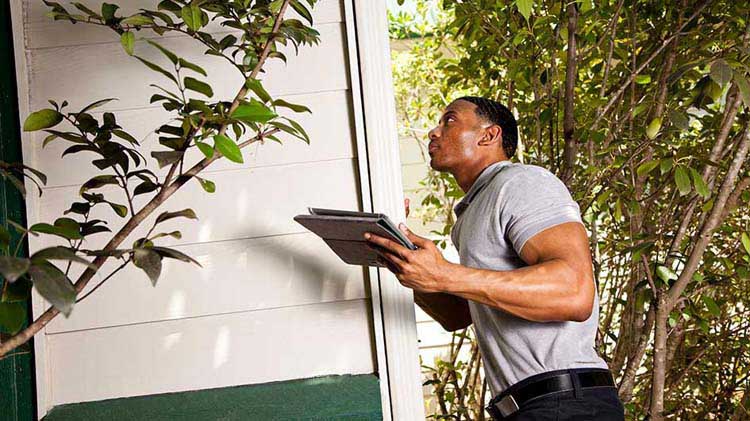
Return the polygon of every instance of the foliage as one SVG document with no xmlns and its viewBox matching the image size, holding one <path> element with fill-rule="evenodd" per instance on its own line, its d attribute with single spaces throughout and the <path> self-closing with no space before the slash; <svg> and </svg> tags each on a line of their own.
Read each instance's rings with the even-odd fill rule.
<svg viewBox="0 0 750 421">
<path fill-rule="evenodd" d="M 750 175 L 747 163 L 750 92 L 748 80 L 750 7 L 743 2 L 683 0 L 678 8 L 664 3 L 627 0 L 559 2 L 543 1 L 442 1 L 446 23 L 438 24 L 431 39 L 414 43 L 411 60 L 421 61 L 439 77 L 417 77 L 409 67 L 394 67 L 401 116 L 427 115 L 416 127 L 425 133 L 446 102 L 469 91 L 507 104 L 518 117 L 521 143 L 516 159 L 550 169 L 566 183 L 579 204 L 590 234 L 595 274 L 601 298 L 600 330 L 596 345 L 616 376 L 629 417 L 697 419 L 747 416 L 740 403 L 749 401 L 746 307 L 750 265 L 747 204 L 750 199 Z M 448 215 L 455 190 L 433 182 L 432 173 L 425 181 L 433 196 L 423 204 L 439 208 Z M 445 46 L 453 55 L 425 49 L 426 44 Z M 446 231 L 453 221 L 445 216 Z"/>
<path fill-rule="evenodd" d="M 13 224 L 24 235 L 51 235 L 60 238 L 63 244 L 37 251 L 27 258 L 12 254 L 0 257 L 0 271 L 5 279 L 0 306 L 0 324 L 7 333 L 16 334 L 0 344 L 0 357 L 24 342 L 60 312 L 68 316 L 75 305 L 130 262 L 142 270 L 155 286 L 160 276 L 162 260 L 166 258 L 201 264 L 178 250 L 157 245 L 157 239 L 169 236 L 180 239 L 180 231 L 160 232 L 159 223 L 175 218 L 198 219 L 193 209 L 164 211 L 157 216 L 147 233 L 127 247 L 119 247 L 126 237 L 183 185 L 194 178 L 208 194 L 216 190 L 214 183 L 198 175 L 213 162 L 223 157 L 238 163 L 243 163 L 242 149 L 250 144 L 268 139 L 282 143 L 274 134 L 285 132 L 308 143 L 309 138 L 302 126 L 292 119 L 278 115 L 281 107 L 297 112 L 311 112 L 307 107 L 270 96 L 259 77 L 268 59 L 287 60 L 278 46 L 292 44 L 296 53 L 300 46 L 318 44 L 320 34 L 313 28 L 311 10 L 316 0 L 192 0 L 162 0 L 154 9 L 142 9 L 130 16 L 121 15 L 117 4 L 104 3 L 96 11 L 79 2 L 67 6 L 46 0 L 50 18 L 77 24 L 90 24 L 108 27 L 118 35 L 123 51 L 163 78 L 163 83 L 155 86 L 149 103 L 159 105 L 171 114 L 170 120 L 156 129 L 162 150 L 150 152 L 159 168 L 169 168 L 163 178 L 149 168 L 138 141 L 119 125 L 115 114 L 107 111 L 97 120 L 91 112 L 115 99 L 111 98 L 99 100 L 79 110 L 69 111 L 67 102 L 50 101 L 51 107 L 30 113 L 23 126 L 25 131 L 47 133 L 42 143 L 68 142 L 63 156 L 86 153 L 94 157 L 91 162 L 100 172 L 79 187 L 80 199 L 52 223 L 38 223 L 26 228 Z M 203 68 L 174 53 L 153 39 L 146 39 L 147 44 L 161 53 L 164 64 L 144 59 L 138 52 L 147 45 L 135 43 L 137 33 L 148 33 L 150 38 L 179 33 L 194 39 L 206 54 L 223 58 L 241 75 L 244 82 L 234 98 L 215 99 L 209 76 Z M 53 306 L 28 327 L 20 331 L 18 310 L 13 304 L 27 299 L 32 286 Z M 92 208 L 107 207 L 126 222 L 100 250 L 85 247 L 90 236 L 111 232 L 107 220 L 91 219 Z M 121 265 L 83 296 L 78 296 L 97 270 L 111 257 L 121 260 Z M 71 263 L 83 265 L 86 269 L 75 282 L 69 279 Z M 197 148 L 205 157 L 195 163 L 186 162 L 190 148 Z M 289 6 L 304 20 L 283 17 Z M 3 175 L 17 167 L 2 166 Z M 65 269 L 60 268 L 51 261 L 63 261 Z M 3 229 L 0 240 L 9 235 Z"/>
</svg>

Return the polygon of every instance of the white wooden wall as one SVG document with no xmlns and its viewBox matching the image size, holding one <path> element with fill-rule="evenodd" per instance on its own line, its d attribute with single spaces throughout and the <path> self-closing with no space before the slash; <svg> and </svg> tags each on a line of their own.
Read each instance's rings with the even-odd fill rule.
<svg viewBox="0 0 750 421">
<path fill-rule="evenodd" d="M 159 284 L 155 288 L 138 268 L 129 267 L 76 307 L 69 319 L 59 316 L 36 339 L 40 413 L 55 405 L 119 397 L 257 383 L 332 374 L 355 374 L 376 372 L 372 319 L 366 273 L 359 267 L 345 265 L 315 236 L 291 219 L 311 206 L 361 210 L 361 191 L 343 0 L 321 0 L 314 10 L 315 26 L 320 33 L 321 45 L 301 48 L 299 57 L 287 49 L 288 66 L 277 60 L 268 65 L 264 83 L 269 92 L 309 106 L 314 113 L 298 117 L 312 139 L 310 145 L 284 135 L 285 145 L 268 142 L 244 151 L 245 164 L 218 161 L 204 175 L 217 184 L 217 192 L 209 195 L 194 181 L 169 199 L 162 211 L 193 207 L 200 220 L 177 219 L 163 223 L 163 230 L 181 229 L 183 238 L 162 241 L 196 258 L 205 268 L 167 259 Z M 159 146 L 153 130 L 168 118 L 165 110 L 147 103 L 153 90 L 146 85 L 165 81 L 122 51 L 117 35 L 106 28 L 48 20 L 41 0 L 22 0 L 26 86 L 20 85 L 21 100 L 31 111 L 48 107 L 47 99 L 69 100 L 72 111 L 96 99 L 115 97 L 120 99 L 97 110 L 97 118 L 105 111 L 115 112 L 121 125 L 144 143 L 144 155 Z M 59 159 L 65 143 L 59 141 L 41 149 L 42 133 L 25 140 L 25 163 L 45 172 L 50 177 L 42 198 L 29 200 L 28 223 L 53 221 L 78 198 L 78 186 L 97 172 L 84 154 Z M 238 75 L 219 58 L 201 55 L 204 48 L 185 36 L 168 35 L 161 44 L 207 69 L 217 98 L 231 99 L 242 82 Z M 136 54 L 165 65 L 165 59 L 142 39 L 155 35 L 143 30 L 137 34 Z M 92 217 L 106 218 L 115 232 L 124 222 L 103 206 Z M 125 15 L 157 1 L 121 1 Z M 30 239 L 32 251 L 55 243 L 50 238 Z M 158 211 L 126 241 L 126 245 L 144 233 Z M 93 235 L 89 247 L 99 247 L 110 237 L 106 234 Z M 48 305 L 36 297 L 33 311 L 38 315 Z M 117 263 L 109 262 L 99 273 L 106 275 Z M 90 0 L 84 3 L 97 10 L 102 1 Z M 100 278 L 97 274 L 89 285 L 89 290 Z"/>
</svg>

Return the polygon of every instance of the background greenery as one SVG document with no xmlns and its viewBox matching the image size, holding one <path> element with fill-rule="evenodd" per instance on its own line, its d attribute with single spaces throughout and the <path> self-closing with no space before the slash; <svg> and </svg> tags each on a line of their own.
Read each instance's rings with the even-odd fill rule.
<svg viewBox="0 0 750 421">
<path fill-rule="evenodd" d="M 614 373 L 629 419 L 748 419 L 750 366 L 747 310 L 750 251 L 749 221 L 748 110 L 750 99 L 748 76 L 750 6 L 747 2 L 679 0 L 670 2 L 626 0 L 560 2 L 535 0 L 495 1 L 416 0 L 390 8 L 390 31 L 393 42 L 409 45 L 393 52 L 394 77 L 402 138 L 425 143 L 427 130 L 435 125 L 443 107 L 459 95 L 472 94 L 493 98 L 508 105 L 519 119 L 521 144 L 515 160 L 548 168 L 564 181 L 579 204 L 589 232 L 601 307 L 596 346 Z M 435 419 L 485 419 L 480 404 L 488 398 L 471 329 L 455 333 L 450 357 L 425 364 L 440 405 Z M 451 175 L 429 171 L 423 182 L 424 200 L 411 208 L 426 221 L 439 221 L 445 229 L 432 232 L 444 248 L 453 222 L 452 206 L 464 195 Z M 473 349 L 459 359 L 461 346 Z"/>
</svg>

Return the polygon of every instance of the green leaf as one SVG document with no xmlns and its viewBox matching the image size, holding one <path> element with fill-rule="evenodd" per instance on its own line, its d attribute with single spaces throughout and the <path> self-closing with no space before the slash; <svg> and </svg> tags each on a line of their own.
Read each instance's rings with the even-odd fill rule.
<svg viewBox="0 0 750 421">
<path fill-rule="evenodd" d="M 666 267 L 667 266 L 659 265 L 656 269 L 656 273 L 659 278 L 665 283 L 667 283 L 671 280 L 679 278 L 678 277 L 671 269 Z"/>
<path fill-rule="evenodd" d="M 193 5 L 183 7 L 181 10 L 181 14 L 182 18 L 188 27 L 193 31 L 198 31 L 203 25 L 203 20 L 202 16 L 203 12 L 198 5 L 193 4 Z"/>
<path fill-rule="evenodd" d="M 164 233 L 160 233 L 152 237 L 151 240 L 167 236 L 170 236 L 177 239 L 181 239 L 182 237 L 181 232 L 179 231 L 171 231 L 173 232 Z"/>
<path fill-rule="evenodd" d="M 91 262 L 77 255 L 73 249 L 61 246 L 54 246 L 52 247 L 44 248 L 34 253 L 30 258 L 32 262 L 37 263 L 40 261 L 49 260 L 55 260 L 74 261 L 96 270 L 96 266 Z"/>
<path fill-rule="evenodd" d="M 126 31 L 121 36 L 121 44 L 127 54 L 132 56 L 134 53 L 134 47 L 135 37 L 132 31 Z"/>
<path fill-rule="evenodd" d="M 249 103 L 244 103 L 238 106 L 236 110 L 231 115 L 231 117 L 244 122 L 250 122 L 248 123 L 257 122 L 264 123 L 278 116 L 270 109 L 260 102 L 252 98 Z"/>
<path fill-rule="evenodd" d="M 105 98 L 107 99 L 103 99 L 95 101 L 91 103 L 86 106 L 80 111 L 77 113 L 79 116 L 84 113 L 88 113 L 87 112 L 100 107 L 112 101 L 117 100 L 117 98 Z M 77 141 L 77 143 L 87 143 L 84 141 Z M 63 137 L 65 136 L 60 136 Z"/>
<path fill-rule="evenodd" d="M 659 160 L 653 160 L 642 164 L 638 167 L 636 172 L 639 177 L 641 177 L 647 174 L 648 174 L 658 166 L 659 166 L 660 162 Z"/>
<path fill-rule="evenodd" d="M 119 185 L 118 178 L 114 175 L 108 174 L 103 175 L 99 175 L 92 178 L 87 181 L 81 186 L 79 190 L 79 195 L 89 190 L 96 189 L 102 187 L 106 185 Z"/>
<path fill-rule="evenodd" d="M 208 145 L 207 143 L 196 141 L 195 143 L 199 150 L 208 158 L 212 158 L 214 154 L 214 150 L 212 146 Z"/>
<path fill-rule="evenodd" d="M 161 273 L 162 265 L 162 257 L 157 253 L 149 248 L 135 248 L 133 255 L 133 260 L 134 264 L 145 272 L 151 281 L 153 286 L 155 286 Z"/>
<path fill-rule="evenodd" d="M 692 168 L 690 168 L 690 172 L 692 176 L 694 185 L 697 193 L 704 198 L 708 198 L 711 194 L 707 185 L 705 181 L 703 180 L 702 175 Z"/>
<path fill-rule="evenodd" d="M 7 284 L 4 288 L 0 297 L 0 302 L 28 302 L 33 285 L 29 277 L 27 276 L 19 278 L 16 282 Z"/>
<path fill-rule="evenodd" d="M 139 143 L 133 136 L 122 130 L 116 129 L 111 132 L 116 136 L 133 144 L 138 145 Z"/>
<path fill-rule="evenodd" d="M 215 183 L 209 180 L 199 177 L 195 176 L 198 180 L 200 182 L 201 186 L 206 192 L 210 193 L 214 193 L 216 188 Z"/>
<path fill-rule="evenodd" d="M 200 267 L 203 267 L 200 263 L 189 256 L 183 253 L 173 249 L 158 246 L 154 246 L 153 249 L 156 252 L 161 256 L 179 260 L 190 263 L 194 263 Z"/>
<path fill-rule="evenodd" d="M 63 115 L 57 111 L 52 109 L 44 109 L 31 113 L 24 122 L 23 131 L 36 131 L 52 127 L 60 123 L 63 119 Z"/>
<path fill-rule="evenodd" d="M 644 85 L 645 84 L 649 84 L 651 81 L 651 76 L 649 75 L 644 75 L 640 74 L 635 77 L 635 83 Z"/>
<path fill-rule="evenodd" d="M 737 72 L 735 74 L 734 80 L 738 87 L 744 103 L 745 107 L 750 107 L 750 83 L 748 83 L 747 79 L 744 74 Z"/>
<path fill-rule="evenodd" d="M 265 103 L 270 101 L 271 97 L 268 93 L 263 87 L 261 81 L 256 79 L 246 79 L 245 86 L 251 90 L 261 101 Z"/>
<path fill-rule="evenodd" d="M 28 270 L 30 263 L 29 259 L 10 256 L 0 256 L 0 273 L 8 282 L 13 283 Z"/>
<path fill-rule="evenodd" d="M 747 232 L 743 232 L 741 236 L 741 242 L 746 251 L 750 256 L 750 237 Z"/>
<path fill-rule="evenodd" d="M 720 308 L 714 300 L 714 299 L 708 296 L 704 295 L 701 298 L 707 309 L 711 315 L 715 317 L 719 317 L 721 314 L 721 310 Z"/>
<path fill-rule="evenodd" d="M 26 311 L 25 307 L 22 303 L 14 302 L 0 302 L 0 330 L 12 335 L 20 331 L 23 326 L 26 319 Z"/>
<path fill-rule="evenodd" d="M 118 216 L 123 217 L 127 216 L 128 210 L 126 206 L 120 204 L 109 202 L 107 202 L 113 210 Z"/>
<path fill-rule="evenodd" d="M 302 136 L 306 143 L 310 144 L 310 139 L 308 135 L 304 129 L 300 124 L 295 121 L 288 118 L 286 118 L 286 119 L 294 129 L 296 129 L 298 133 Z"/>
<path fill-rule="evenodd" d="M 689 119 L 685 113 L 674 111 L 669 112 L 669 118 L 673 125 L 681 130 L 687 130 L 690 128 L 689 123 Z"/>
<path fill-rule="evenodd" d="M 90 16 L 98 18 L 99 16 L 98 14 L 83 4 L 79 2 L 73 2 L 73 5 L 79 10 L 85 13 Z"/>
<path fill-rule="evenodd" d="M 80 225 L 75 220 L 68 218 L 58 218 L 53 225 L 46 223 L 39 223 L 32 225 L 29 229 L 29 231 L 33 232 L 50 234 L 59 236 L 66 239 L 78 239 L 82 238 L 80 234 Z"/>
<path fill-rule="evenodd" d="M 116 10 L 119 9 L 119 5 L 107 3 L 105 2 L 106 3 L 102 3 L 101 10 L 102 17 L 103 17 L 105 21 L 110 21 L 110 20 L 114 19 Z"/>
<path fill-rule="evenodd" d="M 152 151 L 151 156 L 156 159 L 160 168 L 167 166 L 179 161 L 183 156 L 184 152 L 180 151 Z"/>
<path fill-rule="evenodd" d="M 241 151 L 237 144 L 229 138 L 224 135 L 218 134 L 213 137 L 215 149 L 228 159 L 231 161 L 238 163 L 243 163 L 244 162 Z"/>
<path fill-rule="evenodd" d="M 532 12 L 534 0 L 516 0 L 516 5 L 519 11 L 524 17 L 527 21 L 528 20 Z"/>
<path fill-rule="evenodd" d="M 197 65 L 182 58 L 179 58 L 178 61 L 181 67 L 189 69 L 203 75 L 203 76 L 207 76 L 207 72 L 204 69 Z"/>
<path fill-rule="evenodd" d="M 179 59 L 176 54 L 175 54 L 158 43 L 151 40 L 147 40 L 148 43 L 162 52 L 172 63 L 173 64 L 177 64 Z"/>
<path fill-rule="evenodd" d="M 722 59 L 718 59 L 711 64 L 710 71 L 710 75 L 713 80 L 720 86 L 724 86 L 731 80 L 732 76 L 732 70 L 730 66 Z"/>
<path fill-rule="evenodd" d="M 202 94 L 208 97 L 213 97 L 213 92 L 211 86 L 204 82 L 198 80 L 191 77 L 185 77 L 184 82 L 185 88 Z"/>
<path fill-rule="evenodd" d="M 673 163 L 673 159 L 671 158 L 665 158 L 660 161 L 660 172 L 662 175 L 668 172 L 672 167 Z"/>
<path fill-rule="evenodd" d="M 298 113 L 302 112 L 306 112 L 311 113 L 311 110 L 307 107 L 302 105 L 290 103 L 282 99 L 278 99 L 274 101 L 271 103 L 275 106 L 280 106 L 288 108 Z"/>
<path fill-rule="evenodd" d="M 122 25 L 126 25 L 137 26 L 155 24 L 152 18 L 144 15 L 136 14 L 124 19 L 119 23 Z"/>
<path fill-rule="evenodd" d="M 178 211 L 170 212 L 164 212 L 159 215 L 156 220 L 154 224 L 155 225 L 167 220 L 179 217 L 184 217 L 190 219 L 198 219 L 197 216 L 193 210 L 189 208 Z"/>
<path fill-rule="evenodd" d="M 305 19 L 312 25 L 313 23 L 313 19 L 312 15 L 308 9 L 302 4 L 297 0 L 292 0 L 289 5 L 301 16 Z"/>
<path fill-rule="evenodd" d="M 163 75 L 174 82 L 176 84 L 178 83 L 177 78 L 172 74 L 166 70 L 159 66 L 153 63 L 138 56 L 133 56 L 140 61 L 150 69 Z"/>
<path fill-rule="evenodd" d="M 688 194 L 691 190 L 691 184 L 688 172 L 684 166 L 678 165 L 675 169 L 675 173 L 674 175 L 676 184 L 681 196 Z"/>
<path fill-rule="evenodd" d="M 67 317 L 69 316 L 75 303 L 76 292 L 72 283 L 62 271 L 55 266 L 47 263 L 32 265 L 28 271 L 32 279 L 34 286 L 41 296 Z"/>
<path fill-rule="evenodd" d="M 661 126 L 662 120 L 660 117 L 656 117 L 658 118 L 654 118 L 648 126 L 646 130 L 646 134 L 649 139 L 654 139 L 657 135 Z"/>
<path fill-rule="evenodd" d="M 180 6 L 170 0 L 163 0 L 158 4 L 157 8 L 163 10 L 167 10 L 172 12 L 179 13 L 181 10 Z"/>
</svg>

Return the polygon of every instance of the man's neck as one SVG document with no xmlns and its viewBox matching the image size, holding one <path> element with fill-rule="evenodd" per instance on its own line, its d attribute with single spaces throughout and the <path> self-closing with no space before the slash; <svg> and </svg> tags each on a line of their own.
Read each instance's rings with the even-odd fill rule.
<svg viewBox="0 0 750 421">
<path fill-rule="evenodd" d="M 471 165 L 465 165 L 458 169 L 453 173 L 454 177 L 464 193 L 467 193 L 478 177 L 488 166 L 500 161 L 507 160 L 503 157 L 501 157 L 488 160 L 480 161 Z"/>
</svg>

